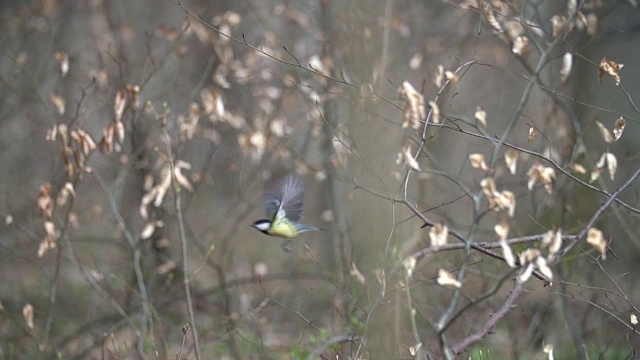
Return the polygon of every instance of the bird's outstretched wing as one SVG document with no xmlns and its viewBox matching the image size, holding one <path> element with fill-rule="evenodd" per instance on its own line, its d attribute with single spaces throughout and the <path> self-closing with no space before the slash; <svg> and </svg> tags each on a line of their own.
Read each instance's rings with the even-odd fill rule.
<svg viewBox="0 0 640 360">
<path fill-rule="evenodd" d="M 291 221 L 296 222 L 300 219 L 303 208 L 304 188 L 303 183 L 295 174 L 289 174 L 272 180 L 265 185 L 265 209 L 267 217 L 273 221 L 277 218 L 285 217 Z"/>
</svg>

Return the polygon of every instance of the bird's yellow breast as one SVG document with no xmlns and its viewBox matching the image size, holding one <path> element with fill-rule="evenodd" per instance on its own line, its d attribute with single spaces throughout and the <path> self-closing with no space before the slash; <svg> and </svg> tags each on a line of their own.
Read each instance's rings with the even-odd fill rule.
<svg viewBox="0 0 640 360">
<path fill-rule="evenodd" d="M 267 234 L 273 236 L 289 239 L 296 237 L 298 233 L 297 227 L 289 221 L 285 219 L 280 219 L 282 220 L 277 220 L 272 224 L 270 228 L 266 230 Z"/>
</svg>

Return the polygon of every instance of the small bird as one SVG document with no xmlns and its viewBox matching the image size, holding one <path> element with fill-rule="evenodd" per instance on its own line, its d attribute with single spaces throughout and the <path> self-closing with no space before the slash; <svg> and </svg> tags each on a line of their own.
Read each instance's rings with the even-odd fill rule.
<svg viewBox="0 0 640 360">
<path fill-rule="evenodd" d="M 265 234 L 286 239 L 292 239 L 305 232 L 309 231 L 324 230 L 322 228 L 309 226 L 297 223 L 300 219 L 303 208 L 304 188 L 302 181 L 296 175 L 291 174 L 278 178 L 265 186 L 265 208 L 267 219 L 256 220 L 252 225 L 255 228 Z M 282 247 L 287 251 L 289 243 L 286 240 Z"/>
</svg>

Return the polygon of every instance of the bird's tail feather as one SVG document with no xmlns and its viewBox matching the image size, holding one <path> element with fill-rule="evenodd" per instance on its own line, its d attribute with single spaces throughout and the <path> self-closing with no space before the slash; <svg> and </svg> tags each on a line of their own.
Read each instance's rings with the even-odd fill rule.
<svg viewBox="0 0 640 360">
<path fill-rule="evenodd" d="M 325 231 L 327 230 L 317 227 L 309 226 L 301 224 L 296 224 L 296 226 L 299 234 L 300 233 L 301 233 L 309 231 Z"/>
</svg>

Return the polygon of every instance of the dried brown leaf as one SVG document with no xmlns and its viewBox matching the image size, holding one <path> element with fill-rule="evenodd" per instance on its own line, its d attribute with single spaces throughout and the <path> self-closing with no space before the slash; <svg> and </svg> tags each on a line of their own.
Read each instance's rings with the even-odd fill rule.
<svg viewBox="0 0 640 360">
<path fill-rule="evenodd" d="M 62 78 L 66 76 L 69 70 L 69 56 L 63 51 L 57 51 L 55 54 L 55 58 L 59 63 L 60 67 L 60 71 L 62 75 Z"/>
<path fill-rule="evenodd" d="M 182 174 L 182 169 L 187 169 L 187 170 L 191 169 L 191 164 L 187 162 L 182 160 L 177 160 L 174 169 L 174 176 L 177 183 L 188 191 L 193 193 L 194 188 L 190 182 L 184 174 Z"/>
<path fill-rule="evenodd" d="M 60 96 L 53 94 L 52 94 L 50 98 L 50 100 L 56 109 L 59 115 L 64 115 L 65 113 L 65 99 Z"/>
<path fill-rule="evenodd" d="M 511 174 L 514 175 L 516 174 L 517 166 L 518 154 L 519 154 L 515 149 L 509 148 L 505 153 L 505 162 Z"/>
<path fill-rule="evenodd" d="M 616 121 L 613 131 L 615 138 L 616 141 L 621 137 L 624 130 L 626 126 L 626 122 L 624 118 L 625 117 L 620 116 Z"/>
<path fill-rule="evenodd" d="M 364 275 L 360 272 L 355 263 L 356 262 L 352 262 L 352 266 L 350 272 L 350 276 L 352 276 L 360 285 L 364 285 L 366 283 L 366 279 Z"/>
<path fill-rule="evenodd" d="M 488 127 L 487 126 L 487 122 L 486 119 L 487 115 L 486 111 L 483 110 L 478 106 L 474 115 L 476 120 L 480 123 L 481 123 L 484 128 Z"/>
<path fill-rule="evenodd" d="M 502 239 L 501 241 L 500 239 L 500 244 L 503 251 L 503 255 L 507 263 L 511 268 L 515 268 L 516 266 L 515 258 L 511 249 L 504 239 Z"/>
<path fill-rule="evenodd" d="M 571 169 L 575 172 L 581 174 L 586 174 L 587 170 L 580 164 L 576 163 L 572 163 L 570 166 Z"/>
<path fill-rule="evenodd" d="M 443 245 L 447 244 L 447 240 L 449 231 L 447 226 L 440 223 L 433 225 L 430 231 L 429 236 L 431 244 L 431 247 L 436 248 L 436 249 Z"/>
<path fill-rule="evenodd" d="M 535 139 L 537 135 L 537 129 L 533 127 L 530 127 L 529 130 L 528 143 L 530 143 L 535 140 Z"/>
<path fill-rule="evenodd" d="M 442 65 L 438 65 L 437 70 L 434 76 L 434 84 L 439 88 L 441 88 L 444 82 L 445 77 L 444 72 L 445 74 L 444 66 Z"/>
<path fill-rule="evenodd" d="M 408 81 L 404 81 L 399 90 L 400 97 L 405 101 L 403 114 L 404 116 L 404 121 L 402 127 L 406 128 L 410 126 L 417 130 L 420 126 L 422 121 L 426 120 L 426 112 L 424 106 L 424 98 Z"/>
<path fill-rule="evenodd" d="M 409 278 L 411 278 L 416 266 L 417 260 L 414 256 L 411 256 L 403 260 L 403 265 L 406 271 Z"/>
<path fill-rule="evenodd" d="M 436 124 L 438 124 L 441 122 L 440 111 L 439 107 L 437 103 L 433 101 L 429 101 L 429 103 L 428 103 L 432 110 L 432 122 Z"/>
<path fill-rule="evenodd" d="M 560 77 L 561 83 L 565 83 L 568 78 L 572 68 L 573 58 L 573 57 L 572 53 L 568 52 L 566 53 L 565 53 L 562 59 L 562 63 L 560 71 Z"/>
<path fill-rule="evenodd" d="M 507 237 L 510 229 L 509 225 L 506 221 L 502 221 L 494 226 L 494 230 L 498 236 L 499 240 L 506 240 Z"/>
<path fill-rule="evenodd" d="M 412 154 L 411 145 L 406 145 L 398 155 L 396 162 L 395 164 L 408 166 L 413 169 L 417 171 L 422 171 L 419 164 Z"/>
<path fill-rule="evenodd" d="M 527 173 L 528 177 L 528 189 L 532 190 L 535 185 L 539 182 L 542 182 L 544 186 L 547 193 L 551 194 L 553 186 L 553 182 L 556 178 L 556 174 L 554 169 L 550 167 L 545 167 L 540 164 L 534 164 Z"/>
<path fill-rule="evenodd" d="M 469 155 L 469 160 L 473 168 L 480 169 L 485 171 L 489 169 L 488 168 L 485 162 L 485 158 L 483 154 L 475 153 Z"/>
<path fill-rule="evenodd" d="M 606 166 L 610 176 L 611 180 L 614 180 L 617 168 L 617 159 L 614 154 L 608 152 L 604 152 L 595 167 L 592 171 L 590 181 L 592 182 L 599 178 Z"/>
<path fill-rule="evenodd" d="M 555 15 L 551 18 L 552 30 L 552 34 L 554 37 L 559 35 L 566 21 L 566 17 L 559 15 Z"/>
<path fill-rule="evenodd" d="M 527 54 L 528 53 L 530 49 L 529 38 L 525 36 L 518 36 L 513 42 L 512 47 L 512 51 L 515 55 L 522 56 Z"/>
<path fill-rule="evenodd" d="M 541 256 L 540 255 L 537 259 L 536 257 L 535 264 L 536 266 L 542 274 L 550 280 L 553 280 L 553 274 L 545 258 Z"/>
<path fill-rule="evenodd" d="M 28 330 L 33 330 L 34 328 L 34 309 L 33 305 L 29 304 L 25 304 L 22 309 L 23 317 L 27 326 Z"/>
<path fill-rule="evenodd" d="M 47 219 L 51 219 L 54 208 L 54 204 L 53 200 L 51 196 L 51 185 L 48 183 L 44 183 L 46 184 L 41 185 L 39 191 L 39 196 L 37 202 L 37 207 L 41 214 L 45 216 Z"/>
<path fill-rule="evenodd" d="M 595 121 L 599 129 L 601 135 L 605 142 L 610 143 L 614 141 L 614 138 L 606 127 L 600 122 L 596 120 L 597 121 Z"/>
<path fill-rule="evenodd" d="M 116 94 L 114 105 L 115 122 L 120 122 L 122 118 L 126 106 L 127 98 L 127 94 L 126 89 L 120 89 Z"/>
<path fill-rule="evenodd" d="M 461 283 L 452 274 L 447 271 L 443 269 L 440 269 L 438 274 L 437 283 L 442 286 L 446 286 L 450 287 L 459 288 L 461 287 Z"/>
<path fill-rule="evenodd" d="M 140 103 L 139 98 L 140 89 L 139 85 L 137 85 L 127 84 L 125 87 L 128 92 L 130 97 L 132 100 L 132 105 L 134 109 L 138 109 L 140 107 Z"/>
<path fill-rule="evenodd" d="M 606 258 L 606 249 L 607 245 L 606 241 L 603 236 L 602 232 L 599 229 L 591 227 L 593 228 L 589 228 L 587 235 L 587 243 L 593 246 L 596 250 L 602 254 L 602 259 L 605 260 Z"/>
<path fill-rule="evenodd" d="M 608 59 L 606 57 L 601 60 L 599 67 L 599 82 L 602 83 L 602 79 L 605 73 L 613 79 L 618 86 L 621 80 L 619 75 L 619 71 L 623 68 L 624 64 L 620 64 Z"/>
</svg>

